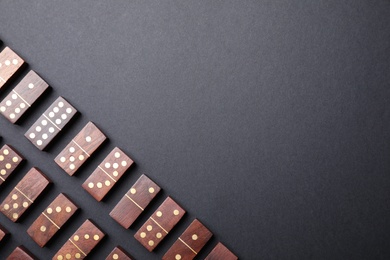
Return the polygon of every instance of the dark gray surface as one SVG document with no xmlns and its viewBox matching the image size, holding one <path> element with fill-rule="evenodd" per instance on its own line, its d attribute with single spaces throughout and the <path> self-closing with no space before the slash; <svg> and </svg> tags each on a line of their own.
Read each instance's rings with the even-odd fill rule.
<svg viewBox="0 0 390 260">
<path fill-rule="evenodd" d="M 29 160 L 0 191 L 1 201 L 31 166 L 38 166 L 54 181 L 54 185 L 19 224 L 13 224 L 1 214 L 0 220 L 13 234 L 0 247 L 1 260 L 18 245 L 23 244 L 41 259 L 49 259 L 85 219 L 90 218 L 109 234 L 89 259 L 102 259 L 119 243 L 137 259 L 159 259 L 194 217 L 198 217 L 216 235 L 197 259 L 202 259 L 220 239 L 242 259 L 390 259 L 390 253 L 390 141 L 389 117 L 390 113 L 390 2 L 386 0 L 339 0 L 317 1 L 310 0 L 226 1 L 4 1 L 0 3 L 0 39 L 20 54 L 53 88 L 25 120 L 15 127 L 0 117 L 1 142 L 15 145 Z M 22 136 L 25 131 L 58 95 L 64 96 L 82 113 L 46 153 L 40 152 Z M 53 159 L 88 120 L 94 121 L 111 139 L 75 177 L 69 177 L 53 163 Z M 26 235 L 25 230 L 59 192 L 66 192 L 83 209 L 46 248 L 41 249 Z M 123 230 L 107 214 L 141 174 L 146 173 L 164 189 L 164 193 L 131 229 Z M 189 213 L 184 220 L 158 248 L 155 253 L 148 253 L 132 236 L 167 194 L 177 200 Z M 138 163 L 102 203 L 96 202 L 81 188 L 81 184 L 114 146 L 120 146 Z M 0 93 L 2 99 L 17 81 Z"/>
</svg>

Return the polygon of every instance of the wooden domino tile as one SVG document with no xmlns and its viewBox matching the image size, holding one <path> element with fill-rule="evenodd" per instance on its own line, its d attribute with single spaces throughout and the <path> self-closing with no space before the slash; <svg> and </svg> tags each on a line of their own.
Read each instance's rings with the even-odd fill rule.
<svg viewBox="0 0 390 260">
<path fill-rule="evenodd" d="M 127 229 L 128 229 L 160 191 L 162 189 L 146 176 L 142 175 L 132 187 L 122 198 L 119 202 L 110 213 L 110 216 L 122 226 Z"/>
<path fill-rule="evenodd" d="M 27 249 L 22 246 L 17 246 L 14 251 L 5 259 L 7 260 L 32 260 L 36 259 Z"/>
<path fill-rule="evenodd" d="M 30 128 L 25 134 L 25 137 L 31 141 L 38 149 L 43 150 L 60 132 L 78 111 L 68 102 L 62 97 L 58 97 L 52 104 L 41 116 Z"/>
<path fill-rule="evenodd" d="M 167 252 L 162 259 L 166 260 L 185 259 L 193 259 L 206 244 L 212 236 L 212 233 L 199 221 L 196 218 L 178 239 Z"/>
<path fill-rule="evenodd" d="M 6 47 L 0 54 L 0 89 L 4 86 L 9 79 L 14 75 L 23 64 L 24 60 L 21 58 L 13 51 L 8 47 Z"/>
<path fill-rule="evenodd" d="M 5 228 L 0 225 L 0 243 L 8 233 L 8 232 Z"/>
<path fill-rule="evenodd" d="M 77 259 L 84 259 L 102 239 L 105 235 L 100 229 L 93 224 L 90 220 L 86 220 L 81 226 L 68 240 L 55 255 L 52 259 L 54 260 Z"/>
<path fill-rule="evenodd" d="M 44 190 L 48 185 L 50 181 L 47 177 L 36 168 L 32 168 L 25 176 L 15 187 L 11 192 L 5 199 L 0 206 L 0 209 L 3 214 L 8 217 L 11 221 L 16 222 L 31 205 Z"/>
<path fill-rule="evenodd" d="M 120 247 L 115 247 L 111 253 L 107 256 L 106 260 L 132 260 L 131 256 L 125 251 Z"/>
<path fill-rule="evenodd" d="M 45 245 L 60 229 L 74 214 L 78 208 L 74 203 L 63 194 L 61 192 L 56 198 L 46 209 L 34 222 L 27 231 L 27 232 L 32 238 L 40 247 L 44 247 Z"/>
<path fill-rule="evenodd" d="M 20 82 L 9 94 L 0 104 L 0 112 L 12 123 L 16 123 L 17 121 L 33 104 L 45 91 L 49 86 L 44 80 L 33 71 L 31 70 Z"/>
<path fill-rule="evenodd" d="M 8 145 L 4 145 L 0 150 L 0 186 L 3 182 L 7 181 L 6 180 L 11 174 L 20 164 L 24 159 L 19 153 L 16 149 Z"/>
<path fill-rule="evenodd" d="M 228 249 L 221 243 L 219 242 L 216 246 L 211 252 L 205 259 L 206 260 L 222 260 L 220 259 L 227 260 L 236 260 L 239 258 L 236 256 Z"/>
<path fill-rule="evenodd" d="M 134 236 L 145 248 L 151 252 L 165 237 L 173 228 L 180 220 L 185 214 L 185 210 L 180 207 L 174 200 L 168 197 L 160 206 L 154 213 L 144 224 L 137 232 Z"/>
<path fill-rule="evenodd" d="M 63 150 L 55 159 L 55 162 L 67 173 L 71 176 L 78 170 L 81 166 L 106 139 L 106 136 L 90 121 Z"/>
<path fill-rule="evenodd" d="M 123 175 L 127 170 L 133 163 L 133 160 L 128 157 L 123 151 L 116 147 L 111 152 L 103 161 L 97 168 L 81 186 L 98 201 L 101 201 L 108 192 L 112 189 L 115 184 Z"/>
</svg>

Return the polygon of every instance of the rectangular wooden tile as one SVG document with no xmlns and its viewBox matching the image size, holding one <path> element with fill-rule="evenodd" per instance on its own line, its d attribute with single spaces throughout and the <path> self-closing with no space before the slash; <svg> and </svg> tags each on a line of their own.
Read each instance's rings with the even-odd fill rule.
<svg viewBox="0 0 390 260">
<path fill-rule="evenodd" d="M 154 213 L 144 224 L 137 232 L 134 236 L 147 250 L 152 251 L 165 237 L 173 228 L 180 220 L 185 214 L 185 210 L 180 207 L 174 200 L 168 197 L 160 206 Z"/>
<path fill-rule="evenodd" d="M 55 162 L 67 173 L 71 176 L 78 170 L 81 166 L 106 139 L 106 136 L 90 121 L 63 150 L 55 159 Z"/>
<path fill-rule="evenodd" d="M 7 260 L 32 260 L 36 259 L 34 255 L 25 248 L 22 246 L 17 246 L 14 251 L 5 259 Z"/>
<path fill-rule="evenodd" d="M 0 89 L 4 86 L 9 79 L 16 73 L 23 64 L 24 60 L 18 56 L 15 52 L 8 47 L 6 47 L 0 54 Z"/>
<path fill-rule="evenodd" d="M 115 247 L 111 253 L 106 257 L 106 260 L 132 260 L 131 256 L 122 248 L 118 246 L 119 247 Z"/>
<path fill-rule="evenodd" d="M 0 150 L 0 185 L 5 181 L 20 164 L 24 159 L 16 149 L 11 146 L 8 145 L 4 145 Z"/>
<path fill-rule="evenodd" d="M 61 248 L 55 255 L 52 259 L 54 260 L 63 259 L 84 259 L 96 246 L 103 238 L 105 235 L 102 231 L 89 220 L 86 220 L 81 226 L 69 239 Z"/>
<path fill-rule="evenodd" d="M 103 161 L 97 168 L 86 180 L 81 186 L 98 201 L 101 201 L 108 192 L 112 189 L 115 184 L 123 175 L 133 163 L 133 160 L 117 147 L 111 151 L 111 152 Z"/>
<path fill-rule="evenodd" d="M 45 91 L 49 86 L 37 73 L 31 70 L 20 82 L 8 95 L 0 104 L 0 113 L 8 119 L 12 123 L 16 123 L 19 118 L 30 108 Z"/>
<path fill-rule="evenodd" d="M 227 248 L 221 243 L 219 242 L 216 246 L 205 259 L 206 260 L 218 260 L 222 259 L 227 260 L 236 260 L 239 258 L 236 256 Z"/>
<path fill-rule="evenodd" d="M 166 260 L 175 259 L 193 259 L 206 244 L 212 236 L 212 234 L 199 220 L 195 219 L 178 239 L 166 253 L 162 259 Z"/>
<path fill-rule="evenodd" d="M 33 223 L 27 231 L 30 236 L 40 247 L 44 247 L 45 245 L 60 229 L 74 214 L 78 208 L 71 200 L 61 193 L 56 198 L 46 209 Z"/>
<path fill-rule="evenodd" d="M 8 232 L 4 227 L 0 225 L 0 242 L 3 240 L 8 233 Z"/>
<path fill-rule="evenodd" d="M 38 197 L 44 190 L 48 185 L 50 181 L 45 175 L 36 168 L 32 168 L 24 177 L 15 187 L 11 192 L 4 200 L 0 206 L 0 209 L 3 214 L 8 217 L 11 221 L 16 222 L 23 214 L 34 202 Z"/>
<path fill-rule="evenodd" d="M 160 187 L 145 175 L 142 175 L 127 193 L 123 197 L 110 213 L 109 215 L 122 226 L 127 229 L 131 226 L 158 193 L 161 189 Z"/>
<path fill-rule="evenodd" d="M 59 97 L 48 108 L 29 129 L 25 134 L 25 137 L 37 147 L 38 149 L 43 150 L 60 132 L 70 121 L 77 112 L 77 110 L 67 101 L 63 97 Z"/>
</svg>

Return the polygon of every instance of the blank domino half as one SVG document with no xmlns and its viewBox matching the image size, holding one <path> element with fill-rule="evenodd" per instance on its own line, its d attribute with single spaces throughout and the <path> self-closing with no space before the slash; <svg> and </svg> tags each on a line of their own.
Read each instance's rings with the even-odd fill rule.
<svg viewBox="0 0 390 260">
<path fill-rule="evenodd" d="M 123 249 L 122 248 L 118 246 L 119 247 L 115 247 L 111 253 L 107 256 L 106 260 L 132 260 L 131 256 Z"/>
<path fill-rule="evenodd" d="M 17 246 L 14 251 L 5 259 L 7 260 L 34 260 L 36 259 L 27 249 L 22 246 Z"/>
<path fill-rule="evenodd" d="M 199 221 L 196 218 L 178 239 L 161 259 L 165 260 L 188 259 L 193 259 L 198 253 L 202 249 L 212 236 L 212 233 Z"/>
<path fill-rule="evenodd" d="M 236 256 L 227 248 L 221 243 L 219 242 L 211 252 L 205 259 L 206 260 L 222 260 L 220 259 L 227 260 L 236 260 L 239 258 Z"/>
<path fill-rule="evenodd" d="M 45 245 L 60 229 L 74 214 L 78 208 L 70 199 L 68 199 L 65 195 L 61 193 L 54 200 L 46 209 L 34 222 L 27 231 L 30 236 L 40 247 L 44 247 Z"/>
<path fill-rule="evenodd" d="M 5 228 L 0 225 L 0 243 L 8 233 L 8 232 Z"/>
<path fill-rule="evenodd" d="M 4 200 L 0 206 L 1 212 L 12 221 L 15 222 L 22 216 L 25 211 L 29 208 L 48 185 L 50 181 L 47 177 L 36 168 L 32 168 L 24 177 L 15 187 L 11 192 Z"/>
<path fill-rule="evenodd" d="M 12 123 L 16 123 L 19 118 L 24 114 L 45 91 L 49 86 L 44 80 L 33 71 L 31 70 L 20 82 L 9 94 L 0 104 L 0 112 Z"/>
<path fill-rule="evenodd" d="M 132 187 L 122 198 L 119 202 L 110 213 L 110 216 L 122 226 L 127 229 L 128 229 L 160 191 L 161 189 L 160 187 L 145 175 L 142 175 Z"/>
<path fill-rule="evenodd" d="M 72 176 L 81 166 L 106 139 L 106 136 L 90 121 L 76 136 L 60 153 L 55 159 L 55 161 L 68 175 Z"/>
<path fill-rule="evenodd" d="M 173 228 L 180 220 L 185 214 L 185 210 L 180 207 L 174 200 L 168 197 L 160 206 L 154 213 L 144 224 L 137 232 L 134 236 L 145 248 L 151 252 L 165 237 Z"/>
<path fill-rule="evenodd" d="M 123 151 L 116 147 L 111 152 L 103 161 L 97 168 L 87 179 L 81 186 L 98 201 L 101 201 L 104 197 L 111 189 L 133 163 L 133 160 L 126 155 Z"/>
<path fill-rule="evenodd" d="M 4 86 L 9 79 L 16 73 L 23 64 L 24 62 L 25 61 L 21 58 L 13 51 L 8 47 L 6 47 L 0 54 L 0 89 Z"/>
<path fill-rule="evenodd" d="M 20 164 L 24 159 L 19 153 L 16 149 L 8 145 L 4 145 L 0 150 L 0 186 L 3 182 L 7 181 L 6 180 L 11 174 Z"/>
<path fill-rule="evenodd" d="M 25 137 L 31 141 L 38 149 L 43 150 L 60 132 L 69 122 L 72 118 L 78 111 L 68 102 L 62 97 L 58 97 L 52 104 L 38 119 L 30 128 L 25 134 Z"/>
<path fill-rule="evenodd" d="M 55 255 L 52 259 L 54 260 L 77 259 L 84 259 L 102 239 L 106 235 L 88 219 L 87 219 L 80 227 L 68 240 Z"/>
</svg>

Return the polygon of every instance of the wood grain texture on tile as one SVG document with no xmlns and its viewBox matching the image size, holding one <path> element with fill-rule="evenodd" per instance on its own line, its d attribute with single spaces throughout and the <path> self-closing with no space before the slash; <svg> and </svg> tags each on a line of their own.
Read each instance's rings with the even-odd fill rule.
<svg viewBox="0 0 390 260">
<path fill-rule="evenodd" d="M 78 207 L 65 195 L 61 193 L 54 200 L 41 214 L 33 223 L 29 228 L 27 232 L 30 236 L 40 247 L 44 247 L 45 245 L 61 228 L 74 214 L 77 211 Z"/>
<path fill-rule="evenodd" d="M 25 248 L 22 246 L 17 246 L 14 251 L 5 259 L 7 260 L 32 260 L 36 259 L 34 255 Z"/>
<path fill-rule="evenodd" d="M 212 234 L 199 220 L 195 219 L 171 247 L 164 255 L 162 259 L 166 260 L 189 259 L 193 259 L 206 244 L 212 236 Z"/>
<path fill-rule="evenodd" d="M 12 221 L 16 222 L 33 203 L 44 190 L 48 185 L 50 181 L 40 170 L 36 168 L 32 168 L 14 188 L 10 193 L 4 200 L 0 206 L 0 211 Z"/>
<path fill-rule="evenodd" d="M 156 196 L 160 192 L 161 188 L 149 178 L 145 175 L 142 175 L 131 188 L 122 198 L 109 214 L 112 218 L 125 228 L 128 229 L 141 214 L 144 210 L 149 204 Z"/>
<path fill-rule="evenodd" d="M 63 150 L 59 154 L 55 159 L 55 161 L 68 175 L 72 176 L 82 165 L 99 147 L 106 139 L 106 136 L 90 121 Z"/>
<path fill-rule="evenodd" d="M 174 227 L 180 220 L 184 215 L 187 212 L 177 204 L 172 198 L 168 197 L 160 206 L 154 213 L 144 224 L 137 232 L 134 236 L 147 250 L 152 251 L 165 237 Z"/>
<path fill-rule="evenodd" d="M 12 123 L 16 123 L 22 116 L 38 99 L 46 90 L 49 86 L 37 73 L 31 70 L 18 84 L 3 100 L 0 104 L 0 113 L 8 119 Z"/>
<path fill-rule="evenodd" d="M 132 260 L 133 258 L 122 248 L 118 246 L 113 249 L 113 250 L 106 258 L 106 260 Z"/>
<path fill-rule="evenodd" d="M 6 47 L 0 54 L 0 90 L 7 82 L 19 69 L 24 63 L 24 60 L 16 54 L 13 50 L 8 47 Z"/>
<path fill-rule="evenodd" d="M 116 182 L 120 179 L 133 163 L 133 160 L 117 147 L 111 151 L 108 155 L 97 168 L 85 181 L 82 186 L 86 191 L 98 201 L 101 201 L 104 197 L 114 186 Z"/>
<path fill-rule="evenodd" d="M 9 145 L 4 145 L 0 150 L 0 185 L 5 181 L 20 164 L 24 159 L 23 157 L 16 149 Z"/>
<path fill-rule="evenodd" d="M 229 249 L 220 242 L 219 242 L 205 259 L 206 260 L 222 260 L 220 259 L 227 260 L 236 260 L 239 258 L 233 254 Z"/>
<path fill-rule="evenodd" d="M 68 240 L 60 249 L 54 256 L 52 259 L 54 260 L 69 259 L 84 259 L 97 245 L 101 241 L 105 235 L 97 226 L 87 219 L 80 227 Z"/>
<path fill-rule="evenodd" d="M 39 149 L 42 150 L 60 133 L 63 128 L 67 125 L 77 112 L 77 110 L 67 101 L 62 97 L 58 97 L 49 107 L 38 119 L 27 131 L 24 136 Z"/>
</svg>

